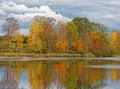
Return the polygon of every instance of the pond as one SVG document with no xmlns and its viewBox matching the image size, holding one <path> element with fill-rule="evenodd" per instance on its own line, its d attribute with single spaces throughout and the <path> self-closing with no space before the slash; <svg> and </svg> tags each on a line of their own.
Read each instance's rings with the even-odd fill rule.
<svg viewBox="0 0 120 89">
<path fill-rule="evenodd" d="M 58 59 L 60 58 L 54 59 L 55 58 L 46 59 L 40 60 L 42 59 L 31 59 L 27 58 L 17 59 L 9 59 L 1 58 L 0 63 L 0 89 L 120 89 L 120 58 L 118 58 L 115 60 L 110 58 L 102 59 L 84 59 L 75 58 L 71 59 Z"/>
</svg>

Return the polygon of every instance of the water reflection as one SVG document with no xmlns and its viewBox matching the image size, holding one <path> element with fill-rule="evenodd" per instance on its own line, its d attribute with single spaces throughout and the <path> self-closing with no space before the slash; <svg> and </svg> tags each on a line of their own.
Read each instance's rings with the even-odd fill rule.
<svg viewBox="0 0 120 89">
<path fill-rule="evenodd" d="M 16 71 L 13 70 L 15 69 L 10 66 L 11 63 L 6 63 L 5 65 L 4 74 L 1 81 L 0 85 L 0 89 L 17 89 L 18 83 L 19 78 L 21 74 L 20 69 L 19 67 L 20 63 L 18 64 L 17 62 L 16 67 Z"/>
<path fill-rule="evenodd" d="M 0 62 L 0 89 L 103 89 L 103 88 L 108 86 L 108 88 L 111 83 L 119 83 L 120 79 L 120 69 L 111 68 L 107 68 L 91 67 L 89 66 L 106 65 L 116 65 L 116 66 L 120 64 L 120 62 L 118 61 L 91 60 L 80 60 L 82 61 L 76 60 L 66 60 L 59 61 L 55 60 L 47 61 L 43 60 L 45 61 L 14 61 L 4 62 Z"/>
</svg>

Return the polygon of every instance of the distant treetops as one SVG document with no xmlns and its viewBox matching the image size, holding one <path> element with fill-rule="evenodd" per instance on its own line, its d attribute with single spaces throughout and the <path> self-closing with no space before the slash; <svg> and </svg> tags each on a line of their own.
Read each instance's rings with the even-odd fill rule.
<svg viewBox="0 0 120 89">
<path fill-rule="evenodd" d="M 47 52 L 54 53 L 79 53 L 84 54 L 91 53 L 97 56 L 110 56 L 114 54 L 114 53 L 118 53 L 120 49 L 120 30 L 114 30 L 109 34 L 107 33 L 108 31 L 107 27 L 102 24 L 89 21 L 89 19 L 80 17 L 75 17 L 72 21 L 65 23 L 61 21 L 56 21 L 54 18 L 42 16 L 35 16 L 32 20 L 29 30 L 29 32 L 28 36 L 24 37 L 26 36 L 23 37 L 19 31 L 19 26 L 18 22 L 15 18 L 11 17 L 6 19 L 6 21 L 2 26 L 3 29 L 2 30 L 5 35 L 1 41 L 0 47 L 3 47 L 3 45 L 7 45 L 7 49 L 2 48 L 3 50 L 1 51 L 9 51 L 26 52 L 45 53 L 49 53 Z"/>
</svg>

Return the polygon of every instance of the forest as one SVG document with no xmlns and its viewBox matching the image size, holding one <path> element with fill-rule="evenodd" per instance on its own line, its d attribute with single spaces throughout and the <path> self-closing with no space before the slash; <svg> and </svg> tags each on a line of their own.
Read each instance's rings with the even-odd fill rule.
<svg viewBox="0 0 120 89">
<path fill-rule="evenodd" d="M 52 54 L 50 55 L 61 54 L 56 56 L 76 56 L 85 56 L 85 55 L 97 57 L 102 57 L 119 56 L 120 54 L 120 30 L 113 29 L 111 32 L 105 25 L 91 21 L 88 18 L 84 17 L 77 17 L 73 18 L 73 20 L 68 22 L 58 21 L 53 18 L 49 17 L 41 16 L 35 16 L 32 20 L 29 29 L 29 33 L 27 36 L 23 36 L 20 32 L 20 27 L 18 22 L 14 17 L 10 17 L 6 19 L 6 20 L 2 26 L 2 33 L 5 35 L 0 36 L 0 56 L 4 54 L 2 53 L 22 53 L 27 54 L 31 53 L 38 54 Z"/>
</svg>

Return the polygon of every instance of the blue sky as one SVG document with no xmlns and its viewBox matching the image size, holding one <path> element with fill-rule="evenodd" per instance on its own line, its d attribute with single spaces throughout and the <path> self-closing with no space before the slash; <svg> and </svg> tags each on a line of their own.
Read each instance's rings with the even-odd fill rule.
<svg viewBox="0 0 120 89">
<path fill-rule="evenodd" d="M 6 18 L 11 17 L 11 16 L 17 18 L 20 24 L 20 29 L 23 35 L 24 34 L 28 34 L 28 31 L 31 20 L 35 15 L 48 16 L 52 17 L 58 20 L 61 20 L 65 22 L 72 20 L 72 18 L 73 18 L 77 16 L 82 17 L 86 17 L 90 19 L 90 20 L 95 22 L 102 23 L 108 27 L 110 29 L 119 29 L 120 27 L 120 1 L 118 0 L 0 0 L 0 24 L 1 26 L 4 22 Z"/>
</svg>

